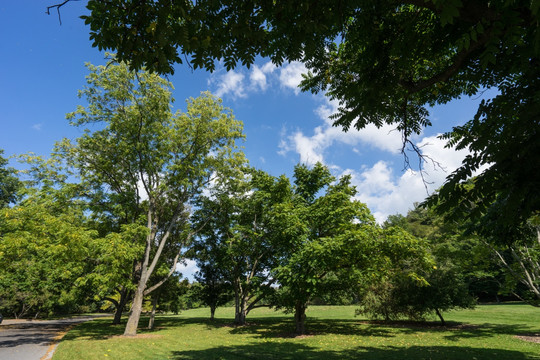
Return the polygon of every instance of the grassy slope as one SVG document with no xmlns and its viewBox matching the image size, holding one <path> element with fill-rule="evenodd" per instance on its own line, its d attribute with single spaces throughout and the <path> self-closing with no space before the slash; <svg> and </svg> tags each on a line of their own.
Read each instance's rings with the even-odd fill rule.
<svg viewBox="0 0 540 360">
<path fill-rule="evenodd" d="M 187 311 L 178 316 L 158 316 L 155 332 L 141 331 L 143 337 L 133 338 L 111 337 L 122 333 L 124 326 L 110 326 L 108 320 L 102 319 L 80 325 L 70 332 L 59 345 L 52 360 L 97 359 L 314 359 L 475 359 L 540 359 L 540 344 L 531 343 L 515 338 L 515 334 L 530 333 L 540 333 L 540 310 L 526 305 L 480 305 L 476 310 L 447 313 L 447 319 L 452 326 L 448 328 L 405 323 L 390 325 L 369 323 L 353 316 L 355 307 L 325 306 L 308 308 L 308 325 L 311 335 L 297 338 L 291 337 L 290 331 L 294 328 L 291 316 L 265 309 L 259 309 L 248 316 L 249 326 L 235 328 L 230 325 L 234 310 L 229 308 L 219 309 L 216 314 L 218 319 L 212 323 L 207 320 L 209 312 L 206 308 Z M 467 323 L 462 326 L 455 326 L 459 323 Z"/>
</svg>

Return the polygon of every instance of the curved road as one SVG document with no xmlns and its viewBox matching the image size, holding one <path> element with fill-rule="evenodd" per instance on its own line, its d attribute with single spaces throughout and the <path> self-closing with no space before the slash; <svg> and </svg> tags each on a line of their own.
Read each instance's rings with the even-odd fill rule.
<svg viewBox="0 0 540 360">
<path fill-rule="evenodd" d="M 4 320 L 0 326 L 0 360 L 41 360 L 50 359 L 58 341 L 70 326 L 76 324 L 94 319 L 97 316 L 88 316 L 65 319 L 53 320 Z"/>
</svg>

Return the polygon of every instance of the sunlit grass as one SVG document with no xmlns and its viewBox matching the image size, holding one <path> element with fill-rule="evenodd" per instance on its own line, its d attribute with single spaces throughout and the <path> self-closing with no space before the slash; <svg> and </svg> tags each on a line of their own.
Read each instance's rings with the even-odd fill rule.
<svg viewBox="0 0 540 360">
<path fill-rule="evenodd" d="M 244 327 L 231 326 L 234 311 L 230 308 L 217 309 L 215 322 L 208 321 L 209 309 L 196 309 L 184 312 L 177 316 L 161 316 L 157 318 L 155 331 L 140 330 L 141 336 L 136 338 L 121 338 L 123 326 L 111 326 L 108 319 L 101 319 L 80 325 L 71 331 L 59 345 L 52 360 L 93 359 L 324 359 L 488 359 L 540 359 L 540 344 L 532 343 L 518 339 L 514 335 L 526 333 L 540 333 L 540 310 L 525 304 L 479 306 L 476 310 L 458 311 L 445 314 L 450 326 L 445 328 L 438 326 L 436 322 L 422 323 L 399 322 L 392 324 L 373 323 L 354 316 L 355 306 L 328 306 L 310 307 L 308 311 L 308 336 L 293 337 L 291 332 L 294 328 L 292 316 L 267 309 L 257 309 L 248 316 L 248 325 Z M 141 327 L 146 325 L 144 317 L 141 322 Z"/>
</svg>

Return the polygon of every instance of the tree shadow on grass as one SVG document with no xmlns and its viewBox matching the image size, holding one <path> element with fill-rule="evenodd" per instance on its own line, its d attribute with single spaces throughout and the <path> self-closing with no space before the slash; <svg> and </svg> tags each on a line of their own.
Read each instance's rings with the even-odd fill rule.
<svg viewBox="0 0 540 360">
<path fill-rule="evenodd" d="M 526 333 L 530 333 L 532 328 L 529 326 L 518 324 L 506 325 L 498 324 L 485 323 L 472 326 L 466 326 L 456 330 L 449 334 L 444 336 L 446 340 L 454 341 L 458 341 L 462 339 L 479 338 L 486 338 L 503 335 L 520 335 Z"/>
<path fill-rule="evenodd" d="M 71 330 L 63 339 L 63 341 L 78 339 L 101 340 L 115 336 L 119 336 L 123 334 L 125 329 L 127 318 L 124 318 L 119 325 L 113 325 L 110 319 L 98 319 L 81 324 Z M 154 330 L 150 330 L 146 328 L 149 318 L 147 317 L 141 317 L 137 333 L 142 334 L 155 333 L 162 329 L 185 326 L 192 324 L 206 324 L 207 327 L 214 328 L 225 326 L 231 322 L 227 320 L 221 320 L 211 321 L 207 318 L 181 318 L 172 315 L 170 316 L 160 316 L 156 317 Z"/>
<path fill-rule="evenodd" d="M 306 335 L 326 335 L 330 334 L 349 335 L 371 336 L 384 337 L 391 337 L 395 336 L 390 329 L 380 326 L 367 326 L 356 320 L 320 320 L 314 319 L 306 323 L 307 332 Z M 258 318 L 252 322 L 248 322 L 248 326 L 236 327 L 231 330 L 231 334 L 251 334 L 263 338 L 290 337 L 295 337 L 294 331 L 295 325 L 293 320 L 289 318 Z"/>
<path fill-rule="evenodd" d="M 229 360 L 242 359 L 292 359 L 296 360 L 309 359 L 339 360 L 346 359 L 368 359 L 372 360 L 383 359 L 406 359 L 459 360 L 466 359 L 489 360 L 495 359 L 500 360 L 520 360 L 536 358 L 534 354 L 526 354 L 515 351 L 496 349 L 485 349 L 468 347 L 446 346 L 379 347 L 358 347 L 354 349 L 335 351 L 315 348 L 302 344 L 295 343 L 267 344 L 262 343 L 236 346 L 220 346 L 211 349 L 176 351 L 171 354 L 171 358 L 175 360 L 190 360 L 225 359 Z"/>
<path fill-rule="evenodd" d="M 402 321 L 386 322 L 351 320 L 326 320 L 312 319 L 306 323 L 307 335 L 349 335 L 383 337 L 387 338 L 396 336 L 423 333 L 429 333 L 446 332 L 445 339 L 452 341 L 470 338 L 485 338 L 503 335 L 518 335 L 531 332 L 532 328 L 524 324 L 517 324 L 507 325 L 486 323 L 481 325 L 472 325 L 453 322 L 449 322 L 446 326 L 442 326 L 437 322 L 420 322 Z M 294 323 L 291 319 L 283 318 L 278 320 L 274 318 L 260 318 L 245 326 L 231 329 L 231 333 L 251 334 L 254 336 L 263 338 L 290 337 L 294 336 Z"/>
<path fill-rule="evenodd" d="M 471 325 L 455 323 L 450 323 L 446 326 L 437 326 L 438 323 L 397 321 L 391 323 L 336 319 L 325 320 L 321 319 L 311 319 L 307 323 L 307 335 L 350 335 L 388 338 L 403 335 L 431 332 L 446 332 L 444 339 L 452 341 L 459 341 L 460 339 L 485 338 L 503 335 L 518 335 L 532 331 L 531 327 L 526 325 L 509 325 L 493 324 Z M 263 339 L 294 337 L 294 321 L 288 317 L 263 317 L 251 319 L 245 326 L 235 326 L 230 319 L 216 319 L 211 321 L 207 318 L 182 318 L 175 316 L 160 316 L 156 318 L 155 331 L 147 330 L 145 326 L 148 322 L 148 318 L 142 317 L 139 325 L 138 334 L 158 333 L 162 329 L 194 325 L 204 325 L 208 330 L 227 327 L 231 334 L 241 334 Z M 98 319 L 93 321 L 81 324 L 74 328 L 65 336 L 64 340 L 69 340 L 85 338 L 95 340 L 104 339 L 124 334 L 125 322 L 118 325 L 112 325 L 109 319 Z"/>
<path fill-rule="evenodd" d="M 101 340 L 106 339 L 112 336 L 119 335 L 123 334 L 125 323 L 113 326 L 110 319 L 97 319 L 95 320 L 84 323 L 78 325 L 72 329 L 63 337 L 62 341 L 67 341 L 71 340 L 78 339 Z"/>
</svg>

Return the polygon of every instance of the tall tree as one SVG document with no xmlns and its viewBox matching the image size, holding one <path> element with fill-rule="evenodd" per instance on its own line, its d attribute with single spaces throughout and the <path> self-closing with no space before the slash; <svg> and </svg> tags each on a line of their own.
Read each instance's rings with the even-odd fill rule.
<svg viewBox="0 0 540 360">
<path fill-rule="evenodd" d="M 129 228 L 133 244 L 142 246 L 144 251 L 134 266 L 137 281 L 131 312 L 124 334 L 135 335 L 141 312 L 144 297 L 162 285 L 175 270 L 183 248 L 192 236 L 188 221 L 191 202 L 210 180 L 213 172 L 217 169 L 235 162 L 239 157 L 236 151 L 235 140 L 242 137 L 242 124 L 234 118 L 230 111 L 222 107 L 220 100 L 207 93 L 202 93 L 200 97 L 187 100 L 187 113 L 171 112 L 171 84 L 158 76 L 145 71 L 131 72 L 126 64 L 110 62 L 106 67 L 89 65 L 90 73 L 87 78 L 87 85 L 79 94 L 87 99 L 88 106 L 79 106 L 75 112 L 67 114 L 72 124 L 79 127 L 86 127 L 96 124 L 94 132 L 86 128 L 84 134 L 73 145 L 66 139 L 63 144 L 65 153 L 77 167 L 82 181 L 92 183 L 95 191 L 88 196 L 94 195 L 107 205 L 102 211 L 108 211 L 114 204 L 122 219 Z M 153 283 L 148 282 L 160 263 L 166 263 L 170 269 L 165 276 Z"/>
<path fill-rule="evenodd" d="M 99 49 L 116 49 L 121 60 L 129 60 L 134 68 L 147 67 L 158 72 L 172 73 L 174 64 L 186 60 L 194 66 L 214 70 L 216 60 L 223 60 L 228 70 L 239 64 L 250 66 L 258 55 L 270 57 L 275 64 L 297 60 L 303 61 L 310 72 L 302 84 L 303 89 L 315 92 L 324 91 L 340 105 L 334 121 L 346 131 L 352 127 L 360 129 L 369 124 L 380 126 L 386 123 L 396 126 L 403 136 L 403 151 L 410 147 L 423 159 L 420 151 L 410 139 L 430 124 L 428 106 L 445 103 L 465 95 L 475 95 L 487 88 L 497 87 L 500 93 L 480 106 L 474 119 L 468 124 L 458 127 L 443 137 L 472 153 L 433 199 L 441 198 L 453 207 L 463 195 L 489 206 L 500 196 L 505 205 L 498 219 L 511 229 L 540 211 L 539 196 L 533 196 L 540 182 L 538 169 L 539 131 L 540 7 L 538 1 L 523 0 L 509 1 L 412 0 L 300 1 L 292 2 L 223 0 L 134 2 L 125 0 L 89 0 L 90 15 L 82 16 L 90 27 L 90 37 Z M 463 192 L 458 185 L 476 171 L 480 171 L 475 192 Z"/>
</svg>

